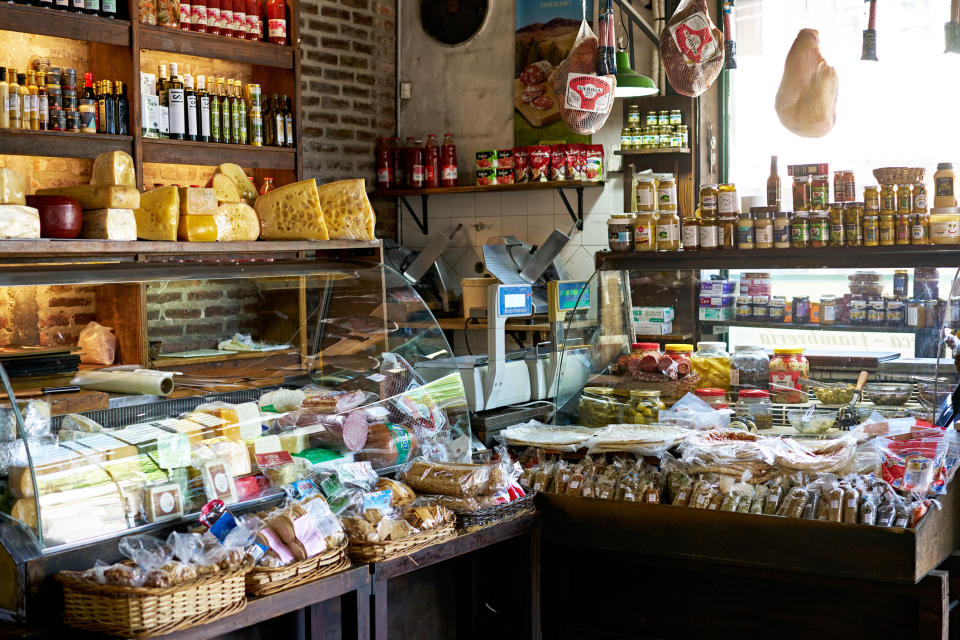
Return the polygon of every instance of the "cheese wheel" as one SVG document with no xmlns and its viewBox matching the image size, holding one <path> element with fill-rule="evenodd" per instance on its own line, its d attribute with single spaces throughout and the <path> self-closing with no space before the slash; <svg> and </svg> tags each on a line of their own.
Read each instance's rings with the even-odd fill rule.
<svg viewBox="0 0 960 640">
<path fill-rule="evenodd" d="M 332 182 L 318 187 L 318 196 L 330 239 L 374 240 L 375 214 L 366 194 L 365 182 L 362 178 Z"/>
<path fill-rule="evenodd" d="M 38 209 L 32 207 L 16 204 L 1 204 L 0 209 L 0 238 L 26 238 L 33 239 L 40 238 L 40 221 Z"/>
<path fill-rule="evenodd" d="M 177 188 L 172 186 L 165 186 L 145 192 L 141 198 L 141 204 L 134 212 L 136 220 L 138 238 L 148 240 L 171 241 L 177 240 L 178 221 L 180 216 L 179 195 Z"/>
<path fill-rule="evenodd" d="M 137 239 L 137 224 L 133 209 L 100 209 L 83 212 L 83 220 L 80 238 L 89 239 L 103 239 L 127 241 L 133 241 Z"/>
<path fill-rule="evenodd" d="M 255 209 L 260 221 L 262 239 L 267 240 L 328 240 L 329 236 L 320 204 L 316 183 L 311 179 L 282 186 L 258 198 L 255 203 Z"/>
<path fill-rule="evenodd" d="M 107 186 L 114 185 L 121 185 L 131 187 L 136 187 L 136 177 L 133 159 L 130 155 L 122 151 L 114 151 L 99 154 L 94 161 L 90 184 Z"/>
<path fill-rule="evenodd" d="M 79 201 L 83 210 L 91 210 L 115 208 L 120 209 L 136 209 L 141 206 L 141 196 L 137 188 L 126 186 L 77 185 L 73 186 L 41 189 L 36 190 L 37 195 L 58 195 L 73 198 Z"/>
<path fill-rule="evenodd" d="M 0 204 L 12 204 L 25 205 L 25 188 L 23 178 L 16 172 L 8 168 L 0 168 Z"/>
<path fill-rule="evenodd" d="M 241 199 L 238 187 L 230 177 L 222 173 L 216 172 L 213 177 L 210 184 L 214 190 L 216 199 L 218 203 L 240 203 Z"/>
<path fill-rule="evenodd" d="M 245 203 L 226 203 L 219 206 L 214 217 L 216 224 L 218 241 L 256 241 L 260 234 L 260 221 L 254 209 Z"/>
</svg>

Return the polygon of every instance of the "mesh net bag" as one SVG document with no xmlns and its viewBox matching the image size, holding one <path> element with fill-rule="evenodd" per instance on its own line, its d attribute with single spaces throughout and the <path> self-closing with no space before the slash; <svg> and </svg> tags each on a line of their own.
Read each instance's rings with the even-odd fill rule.
<svg viewBox="0 0 960 640">
<path fill-rule="evenodd" d="M 671 85 L 680 94 L 691 97 L 697 97 L 709 88 L 718 77 L 724 65 L 724 54 L 723 35 L 710 18 L 705 0 L 682 0 L 660 35 L 660 51 L 662 62 Z"/>
</svg>

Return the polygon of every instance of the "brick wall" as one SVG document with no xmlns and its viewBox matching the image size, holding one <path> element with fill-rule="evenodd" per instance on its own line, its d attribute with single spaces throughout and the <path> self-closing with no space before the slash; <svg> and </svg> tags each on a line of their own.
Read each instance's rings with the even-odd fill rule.
<svg viewBox="0 0 960 640">
<path fill-rule="evenodd" d="M 252 281 L 239 280 L 235 281 L 183 281 L 147 285 L 147 309 L 148 337 L 152 340 L 158 339 L 164 342 L 162 352 L 167 353 L 198 349 L 215 349 L 218 342 L 227 339 L 236 332 L 253 333 L 256 339 L 257 314 L 259 295 L 256 285 Z"/>
<path fill-rule="evenodd" d="M 91 286 L 28 286 L 24 287 L 0 287 L 0 345 L 19 344 L 47 346 L 64 345 L 75 345 L 80 332 L 91 321 L 95 321 L 95 288 Z"/>
</svg>

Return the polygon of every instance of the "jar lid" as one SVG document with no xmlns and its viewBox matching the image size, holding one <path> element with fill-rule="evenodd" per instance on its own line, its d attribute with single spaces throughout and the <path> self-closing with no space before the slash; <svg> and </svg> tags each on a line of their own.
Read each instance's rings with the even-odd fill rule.
<svg viewBox="0 0 960 640">
<path fill-rule="evenodd" d="M 739 391 L 739 398 L 769 398 L 769 392 L 765 390 L 759 389 L 744 389 Z"/>
<path fill-rule="evenodd" d="M 584 392 L 593 394 L 598 395 L 606 396 L 610 396 L 614 394 L 614 389 L 607 387 L 585 387 Z"/>
<path fill-rule="evenodd" d="M 717 189 L 718 185 L 716 184 L 704 184 L 700 186 L 701 191 L 703 189 Z"/>
<path fill-rule="evenodd" d="M 660 390 L 630 390 L 630 397 L 639 397 L 658 398 L 661 394 Z"/>
<path fill-rule="evenodd" d="M 632 346 L 633 349 L 648 350 L 659 350 L 659 343 L 641 342 L 643 343 L 633 343 Z"/>
<path fill-rule="evenodd" d="M 641 176 L 637 178 L 638 183 L 641 183 L 654 182 L 655 178 L 652 176 Z"/>
<path fill-rule="evenodd" d="M 764 346 L 757 344 L 746 344 L 742 345 L 736 345 L 735 352 L 748 351 L 760 350 L 764 350 Z"/>
<path fill-rule="evenodd" d="M 944 170 L 944 169 L 948 170 L 953 169 L 953 164 L 948 162 L 944 162 L 942 163 L 938 163 L 937 168 L 939 170 Z"/>
<path fill-rule="evenodd" d="M 693 346 L 686 344 L 665 344 L 665 350 L 670 351 L 681 353 L 686 352 L 693 352 Z"/>
<path fill-rule="evenodd" d="M 707 349 L 726 349 L 726 342 L 703 341 L 696 344 L 698 350 L 702 348 Z"/>
<path fill-rule="evenodd" d="M 802 355 L 804 352 L 804 348 L 774 348 L 774 355 Z"/>
<path fill-rule="evenodd" d="M 738 304 L 751 304 L 753 299 L 752 296 L 747 295 L 745 296 L 738 296 L 737 301 Z"/>
<path fill-rule="evenodd" d="M 724 397 L 726 393 L 725 390 L 718 388 L 700 388 L 693 391 L 697 396 L 708 397 Z"/>
</svg>

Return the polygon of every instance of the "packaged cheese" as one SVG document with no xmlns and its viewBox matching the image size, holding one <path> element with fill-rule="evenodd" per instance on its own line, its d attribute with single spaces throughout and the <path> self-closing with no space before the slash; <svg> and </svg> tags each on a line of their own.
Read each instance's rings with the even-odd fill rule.
<svg viewBox="0 0 960 640">
<path fill-rule="evenodd" d="M 260 234 L 260 221 L 254 209 L 245 203 L 226 203 L 219 206 L 214 217 L 216 224 L 218 241 L 256 241 Z"/>
<path fill-rule="evenodd" d="M 179 187 L 180 207 L 180 213 L 183 215 L 214 215 L 217 210 L 217 204 L 214 189 L 209 188 L 187 187 Z"/>
<path fill-rule="evenodd" d="M 226 176 L 232 180 L 242 198 L 253 201 L 257 199 L 258 195 L 256 189 L 240 166 L 232 163 L 225 163 L 218 166 L 218 172 Z"/>
<path fill-rule="evenodd" d="M 244 440 L 250 440 L 260 436 L 262 431 L 262 420 L 258 406 L 254 401 L 235 405 L 237 414 L 240 433 L 240 438 Z"/>
<path fill-rule="evenodd" d="M 135 211 L 138 238 L 148 240 L 173 241 L 177 240 L 178 221 L 180 216 L 179 196 L 177 188 L 172 186 L 165 186 L 145 192 L 142 196 L 140 205 Z"/>
<path fill-rule="evenodd" d="M 202 472 L 204 490 L 208 500 L 219 499 L 226 504 L 232 504 L 237 502 L 237 496 L 232 472 L 228 463 L 222 460 L 214 460 L 203 465 Z"/>
<path fill-rule="evenodd" d="M 130 155 L 122 151 L 114 151 L 99 154 L 94 161 L 90 184 L 107 186 L 114 185 L 121 185 L 136 188 L 136 178 L 133 159 Z"/>
<path fill-rule="evenodd" d="M 252 472 L 251 460 L 245 443 L 236 441 L 225 437 L 218 437 L 206 440 L 193 450 L 193 466 L 199 466 L 204 462 L 220 459 L 228 463 L 234 477 L 246 475 Z"/>
<path fill-rule="evenodd" d="M 83 223 L 80 237 L 87 239 L 105 239 L 123 241 L 133 241 L 137 239 L 137 225 L 134 211 L 129 209 L 98 209 L 100 210 L 84 211 L 83 216 Z"/>
<path fill-rule="evenodd" d="M 374 240 L 375 213 L 367 197 L 364 179 L 353 179 L 333 182 L 318 186 L 318 195 L 329 237 L 333 239 Z"/>
<path fill-rule="evenodd" d="M 147 488 L 145 499 L 146 520 L 151 523 L 180 518 L 183 514 L 183 497 L 181 487 L 175 483 L 166 483 Z"/>
<path fill-rule="evenodd" d="M 309 432 L 303 428 L 296 428 L 291 430 L 282 432 L 279 435 L 282 449 L 292 455 L 298 453 L 310 447 L 309 436 Z"/>
<path fill-rule="evenodd" d="M 25 188 L 23 179 L 18 173 L 8 168 L 0 168 L 0 204 L 12 204 L 25 205 Z"/>
<path fill-rule="evenodd" d="M 40 223 L 38 210 L 32 207 L 16 204 L 1 204 L 0 209 L 0 238 L 29 238 L 33 239 L 40 238 Z"/>
<path fill-rule="evenodd" d="M 240 192 L 232 179 L 228 176 L 222 173 L 216 172 L 211 180 L 210 185 L 213 188 L 217 202 L 221 204 L 226 203 L 241 203 Z"/>
<path fill-rule="evenodd" d="M 112 209 L 136 209 L 141 206 L 141 196 L 137 188 L 126 186 L 75 185 L 75 186 L 40 189 L 36 191 L 38 195 L 59 195 L 73 198 L 79 201 L 83 210 Z"/>
<path fill-rule="evenodd" d="M 222 436 L 237 440 L 241 440 L 241 430 L 239 424 L 238 410 L 232 405 L 222 402 L 216 402 L 198 406 L 188 417 L 196 421 L 196 414 L 205 414 L 213 419 L 203 421 L 208 428 L 212 428 L 215 436 Z"/>
<path fill-rule="evenodd" d="M 180 215 L 176 233 L 177 239 L 181 241 L 196 242 L 212 242 L 217 240 L 217 227 L 213 215 Z"/>
<path fill-rule="evenodd" d="M 326 228 L 315 181 L 311 179 L 282 186 L 258 198 L 255 203 L 255 210 L 260 220 L 261 236 L 266 240 L 328 240 L 329 236 Z"/>
</svg>

